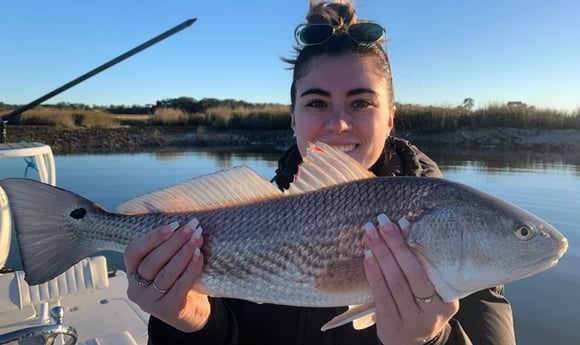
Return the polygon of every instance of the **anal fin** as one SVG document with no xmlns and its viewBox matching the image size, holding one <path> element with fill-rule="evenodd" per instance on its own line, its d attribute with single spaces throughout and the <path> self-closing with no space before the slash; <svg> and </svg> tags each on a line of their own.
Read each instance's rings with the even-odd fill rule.
<svg viewBox="0 0 580 345">
<path fill-rule="evenodd" d="M 335 317 L 328 322 L 322 326 L 321 331 L 324 331 L 344 325 L 352 321 L 353 323 L 353 327 L 357 330 L 365 329 L 375 324 L 375 312 L 374 314 L 376 308 L 374 302 L 363 304 L 360 305 L 350 306 L 346 312 Z"/>
</svg>

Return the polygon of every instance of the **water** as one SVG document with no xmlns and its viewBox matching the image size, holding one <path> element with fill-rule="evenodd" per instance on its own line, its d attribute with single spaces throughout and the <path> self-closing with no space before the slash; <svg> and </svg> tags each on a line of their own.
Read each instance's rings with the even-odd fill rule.
<svg viewBox="0 0 580 345">
<path fill-rule="evenodd" d="M 580 157 L 565 157 L 519 153 L 439 153 L 435 152 L 431 155 L 440 165 L 446 178 L 465 183 L 514 203 L 546 220 L 564 233 L 569 240 L 570 248 L 557 266 L 535 276 L 507 285 L 506 290 L 514 311 L 517 338 L 519 344 L 580 344 L 580 321 L 577 310 L 580 305 L 580 206 Z M 140 194 L 185 180 L 192 177 L 239 165 L 248 165 L 269 180 L 273 175 L 279 153 L 218 153 L 202 151 L 102 155 L 72 155 L 55 157 L 57 168 L 57 184 L 61 187 L 74 191 L 112 210 L 120 203 Z M 24 176 L 26 164 L 22 159 L 0 159 L 0 178 L 8 176 Z M 111 265 L 122 269 L 122 256 L 117 253 L 106 252 Z M 18 256 L 14 250 L 8 260 L 10 267 L 20 267 Z M 28 177 L 36 178 L 35 172 L 29 169 Z"/>
</svg>

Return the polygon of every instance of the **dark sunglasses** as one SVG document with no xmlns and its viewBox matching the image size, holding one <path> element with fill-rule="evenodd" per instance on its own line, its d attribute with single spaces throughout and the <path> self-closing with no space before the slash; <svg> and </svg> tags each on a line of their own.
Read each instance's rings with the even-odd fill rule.
<svg viewBox="0 0 580 345">
<path fill-rule="evenodd" d="M 378 24 L 370 22 L 363 22 L 345 26 L 341 25 L 335 26 L 328 24 L 302 24 L 297 27 L 295 31 L 295 37 L 298 43 L 303 46 L 323 44 L 331 38 L 336 32 L 344 32 L 354 41 L 358 43 L 374 43 L 383 37 L 386 31 L 383 27 Z"/>
</svg>

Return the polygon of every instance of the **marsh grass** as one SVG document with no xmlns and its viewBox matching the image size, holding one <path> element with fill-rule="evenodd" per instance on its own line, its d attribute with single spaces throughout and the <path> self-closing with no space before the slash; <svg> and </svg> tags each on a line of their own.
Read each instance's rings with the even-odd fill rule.
<svg viewBox="0 0 580 345">
<path fill-rule="evenodd" d="M 158 108 L 155 112 L 146 122 L 146 124 L 151 125 L 187 125 L 189 121 L 190 116 L 184 111 L 180 109 L 172 108 Z"/>
<path fill-rule="evenodd" d="M 156 109 L 153 115 L 140 124 L 146 125 L 183 126 L 200 126 L 223 130 L 228 129 L 246 129 L 253 130 L 286 129 L 290 127 L 290 115 L 288 106 L 282 105 L 263 105 L 254 107 L 240 106 L 234 107 L 222 106 L 210 107 L 203 113 L 189 113 L 181 109 L 160 107 Z M 134 120 L 132 122 L 122 121 L 123 124 L 136 124 Z"/>
<path fill-rule="evenodd" d="M 65 110 L 54 108 L 37 107 L 28 111 L 17 118 L 17 123 L 23 125 L 45 125 L 66 128 L 75 128 L 79 127 L 86 128 L 99 128 L 118 127 L 119 121 L 110 114 L 102 111 L 86 110 Z"/>
<path fill-rule="evenodd" d="M 38 107 L 28 111 L 19 117 L 18 123 L 26 125 L 45 125 L 72 128 L 118 127 L 119 125 L 142 126 L 184 126 L 210 128 L 224 130 L 232 129 L 263 130 L 288 129 L 290 125 L 290 111 L 288 105 L 278 104 L 247 105 L 230 106 L 226 105 L 211 106 L 202 112 L 191 113 L 183 109 L 171 107 L 157 107 L 153 114 L 111 114 L 105 109 L 61 109 L 53 107 Z M 564 129 L 580 129 L 580 108 L 570 113 L 551 109 L 537 109 L 524 104 L 513 106 L 498 104 L 491 104 L 484 108 L 473 110 L 462 107 L 442 107 L 407 104 L 397 104 L 395 123 L 397 130 L 422 133 L 432 133 L 452 131 L 462 128 L 472 129 L 498 127 Z"/>
<path fill-rule="evenodd" d="M 275 129 L 288 129 L 290 126 L 290 114 L 288 106 L 278 105 L 268 105 L 259 107 L 238 107 L 230 108 L 222 106 L 210 108 L 205 115 L 206 126 L 222 129 L 254 129 L 258 130 Z"/>
<path fill-rule="evenodd" d="M 557 129 L 580 129 L 580 108 L 571 113 L 550 109 L 538 109 L 524 105 L 511 106 L 496 104 L 492 104 L 487 107 L 474 110 L 458 107 L 445 107 L 423 106 L 404 104 L 398 104 L 395 120 L 396 128 L 400 130 L 413 131 L 425 133 L 431 133 L 451 131 L 466 127 L 470 129 L 500 127 Z"/>
</svg>

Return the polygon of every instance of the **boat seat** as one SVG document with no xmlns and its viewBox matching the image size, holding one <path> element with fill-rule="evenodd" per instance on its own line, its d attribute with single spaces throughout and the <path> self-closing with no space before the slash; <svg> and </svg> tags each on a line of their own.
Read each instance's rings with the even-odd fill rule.
<svg viewBox="0 0 580 345">
<path fill-rule="evenodd" d="M 109 282 L 106 259 L 103 255 L 84 259 L 57 277 L 45 283 L 33 286 L 30 286 L 24 279 L 24 271 L 16 271 L 8 273 L 0 274 L 0 286 L 8 287 L 8 289 L 0 291 L 0 320 L 6 322 L 5 317 L 11 312 L 20 310 L 24 310 L 31 306 L 37 306 L 43 303 L 51 303 L 59 301 L 62 297 L 93 292 L 98 289 L 103 289 L 109 287 Z"/>
</svg>

